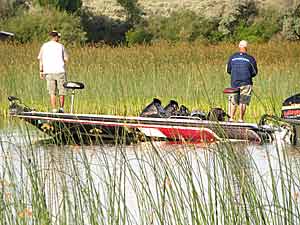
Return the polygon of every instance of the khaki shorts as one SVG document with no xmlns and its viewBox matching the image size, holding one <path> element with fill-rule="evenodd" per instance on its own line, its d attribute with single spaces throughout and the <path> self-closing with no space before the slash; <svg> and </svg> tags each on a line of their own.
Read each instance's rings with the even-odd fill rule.
<svg viewBox="0 0 300 225">
<path fill-rule="evenodd" d="M 249 105 L 251 99 L 252 89 L 252 85 L 244 85 L 246 86 L 242 86 L 238 89 L 240 89 L 240 93 L 234 96 L 233 99 L 233 104 L 235 105 L 244 104 Z"/>
<path fill-rule="evenodd" d="M 64 95 L 66 95 L 66 91 L 63 85 L 66 80 L 66 78 L 65 73 L 60 73 L 56 74 L 46 74 L 47 85 L 47 89 L 48 89 L 50 95 L 57 95 L 57 94 L 61 96 Z"/>
</svg>

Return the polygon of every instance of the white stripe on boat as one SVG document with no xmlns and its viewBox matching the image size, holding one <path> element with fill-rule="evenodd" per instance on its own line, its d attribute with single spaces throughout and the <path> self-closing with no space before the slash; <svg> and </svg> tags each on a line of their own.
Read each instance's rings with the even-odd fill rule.
<svg viewBox="0 0 300 225">
<path fill-rule="evenodd" d="M 167 138 L 167 136 L 163 134 L 160 130 L 153 128 L 138 128 L 143 134 L 149 137 L 154 137 Z"/>
<path fill-rule="evenodd" d="M 134 120 L 144 122 L 142 121 L 164 122 L 172 122 L 188 124 L 210 124 L 231 125 L 238 125 L 241 127 L 247 127 L 251 126 L 253 128 L 258 128 L 257 124 L 251 123 L 247 123 L 220 121 L 198 120 L 200 119 L 189 119 L 167 118 L 157 118 L 143 117 L 121 116 L 108 115 L 86 114 L 75 114 L 63 113 L 65 114 L 58 113 L 36 112 L 22 112 L 22 114 L 20 115 L 16 115 L 17 117 L 30 118 L 38 118 L 42 119 L 43 118 L 51 120 L 58 120 L 57 118 L 53 117 L 49 117 L 49 115 L 70 116 L 77 117 L 89 117 L 89 121 L 92 121 L 93 118 L 114 119 L 119 119 L 127 121 L 127 123 L 130 123 L 130 120 Z M 78 118 L 76 121 L 81 121 L 83 120 Z M 74 120 L 76 119 L 72 119 L 70 120 Z"/>
</svg>

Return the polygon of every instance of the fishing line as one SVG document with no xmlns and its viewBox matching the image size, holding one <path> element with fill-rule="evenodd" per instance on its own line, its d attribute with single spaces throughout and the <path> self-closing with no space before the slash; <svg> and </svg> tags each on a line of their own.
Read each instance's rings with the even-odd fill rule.
<svg viewBox="0 0 300 225">
<path fill-rule="evenodd" d="M 267 105 L 264 103 L 263 102 L 259 96 L 257 95 L 256 94 L 252 89 L 252 95 L 257 98 L 258 102 L 263 106 L 265 112 L 266 110 L 267 112 Z"/>
</svg>

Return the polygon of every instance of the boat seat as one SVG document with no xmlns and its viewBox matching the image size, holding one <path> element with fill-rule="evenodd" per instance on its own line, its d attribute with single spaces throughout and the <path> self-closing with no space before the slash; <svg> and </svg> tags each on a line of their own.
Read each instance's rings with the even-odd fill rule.
<svg viewBox="0 0 300 225">
<path fill-rule="evenodd" d="M 18 101 L 21 100 L 17 97 L 13 96 L 8 96 L 8 100 L 11 102 L 14 101 Z"/>
<path fill-rule="evenodd" d="M 239 93 L 240 91 L 240 89 L 238 88 L 225 88 L 223 91 L 224 94 L 234 95 Z"/>
<path fill-rule="evenodd" d="M 74 106 L 74 102 L 75 90 L 85 89 L 84 88 L 84 84 L 80 82 L 68 81 L 63 84 L 64 88 L 72 90 L 71 95 L 71 101 L 70 112 L 73 113 Z"/>
<path fill-rule="evenodd" d="M 73 90 L 78 89 L 84 89 L 84 84 L 80 82 L 68 81 L 63 84 L 64 88 Z"/>
</svg>

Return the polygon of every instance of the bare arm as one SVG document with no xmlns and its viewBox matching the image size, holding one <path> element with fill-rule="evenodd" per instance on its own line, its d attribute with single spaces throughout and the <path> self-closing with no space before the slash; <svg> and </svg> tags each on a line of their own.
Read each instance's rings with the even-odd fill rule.
<svg viewBox="0 0 300 225">
<path fill-rule="evenodd" d="M 67 63 L 69 59 L 69 57 L 64 47 L 63 48 L 63 58 L 65 63 Z"/>
<path fill-rule="evenodd" d="M 42 59 L 43 49 L 44 48 L 41 48 L 41 49 L 38 56 L 39 64 L 39 71 L 40 79 L 44 79 L 43 63 Z"/>
</svg>

